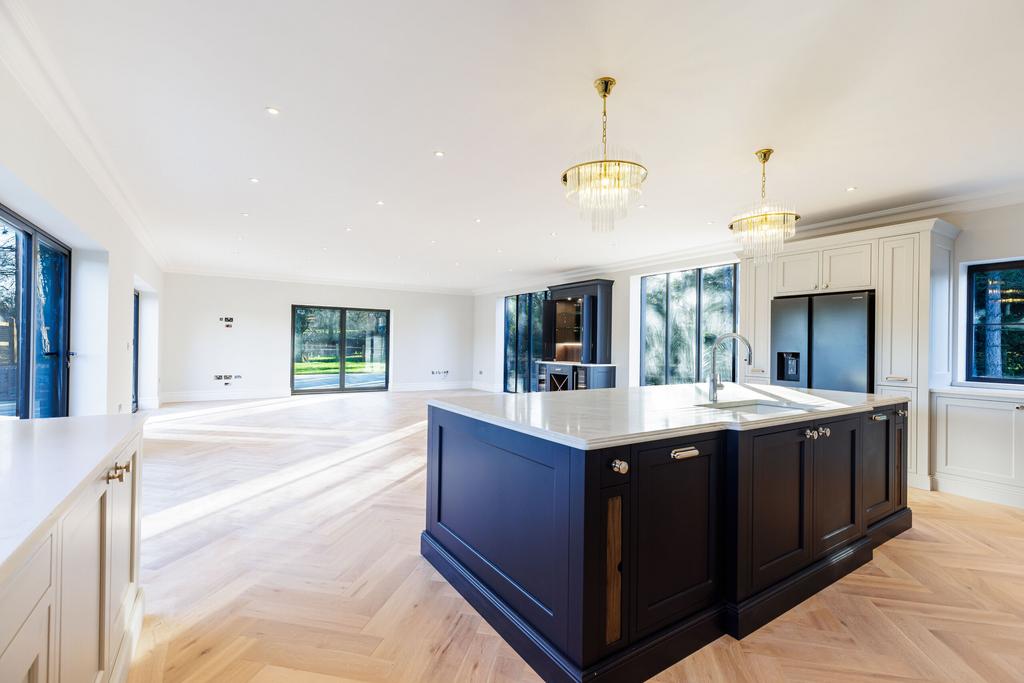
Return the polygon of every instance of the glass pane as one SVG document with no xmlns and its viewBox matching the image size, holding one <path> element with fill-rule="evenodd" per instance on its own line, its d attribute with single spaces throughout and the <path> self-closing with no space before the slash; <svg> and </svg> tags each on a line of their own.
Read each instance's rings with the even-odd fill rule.
<svg viewBox="0 0 1024 683">
<path fill-rule="evenodd" d="M 547 296 L 547 291 L 530 294 L 530 327 L 531 347 L 529 361 L 529 390 L 536 390 L 539 367 L 537 361 L 542 360 L 543 350 L 543 306 Z"/>
<path fill-rule="evenodd" d="M 711 346 L 718 335 L 735 331 L 735 300 L 734 291 L 735 265 L 726 265 L 701 270 L 701 330 L 703 367 L 710 369 L 711 353 Z M 718 353 L 718 370 L 722 381 L 734 381 L 733 373 L 735 350 L 735 341 L 730 341 L 723 344 Z M 711 376 L 707 373 L 702 373 L 701 377 L 706 380 Z"/>
<path fill-rule="evenodd" d="M 35 284 L 36 291 L 34 345 L 34 400 L 33 417 L 54 417 L 66 415 L 66 397 L 67 322 L 66 313 L 67 295 L 68 255 L 40 241 L 38 245 Z"/>
<path fill-rule="evenodd" d="M 642 334 L 643 350 L 641 383 L 647 385 L 664 384 L 666 380 L 666 297 L 667 275 L 663 274 L 644 277 L 642 281 L 642 295 L 643 305 Z"/>
<path fill-rule="evenodd" d="M 339 352 L 340 332 L 340 310 L 315 307 L 296 307 L 294 317 L 293 379 L 295 391 L 340 389 L 340 356 Z"/>
<path fill-rule="evenodd" d="M 506 296 L 505 301 L 505 317 L 504 390 L 508 392 L 515 392 L 516 337 L 517 317 L 516 296 Z"/>
<path fill-rule="evenodd" d="M 1016 381 L 1024 381 L 1024 325 L 975 325 L 973 333 L 974 337 L 974 352 L 972 377 Z"/>
<path fill-rule="evenodd" d="M 529 296 L 524 294 L 517 297 L 517 335 L 516 358 L 517 369 L 516 376 L 516 392 L 528 392 L 529 363 L 530 351 L 529 308 Z"/>
<path fill-rule="evenodd" d="M 19 286 L 21 271 L 22 256 L 25 241 L 23 234 L 7 225 L 3 225 L 0 234 L 0 416 L 19 416 L 18 403 L 21 393 L 21 376 L 19 358 L 19 334 L 21 330 L 21 302 L 22 294 Z"/>
<path fill-rule="evenodd" d="M 374 311 L 349 309 L 345 311 L 345 362 L 344 385 L 346 389 L 385 389 L 387 385 L 387 352 L 389 313 L 385 311 Z"/>
<path fill-rule="evenodd" d="M 985 379 L 1024 380 L 1024 268 L 1013 267 L 996 270 L 977 271 L 972 274 L 973 334 L 974 351 L 970 371 L 971 376 Z"/>
<path fill-rule="evenodd" d="M 697 381 L 697 271 L 691 270 L 682 272 L 670 273 L 668 283 L 669 290 L 668 309 L 669 332 L 668 383 L 688 383 Z"/>
</svg>

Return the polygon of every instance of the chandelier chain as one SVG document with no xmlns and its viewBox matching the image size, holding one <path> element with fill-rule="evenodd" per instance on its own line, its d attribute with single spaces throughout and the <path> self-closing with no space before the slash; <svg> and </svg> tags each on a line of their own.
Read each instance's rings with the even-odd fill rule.
<svg viewBox="0 0 1024 683">
<path fill-rule="evenodd" d="M 766 198 L 766 161 L 762 161 L 762 167 L 761 190 L 761 195 L 762 203 L 764 203 Z"/>
<path fill-rule="evenodd" d="M 603 105 L 602 112 L 602 140 L 603 156 L 606 161 L 607 159 L 607 97 L 603 97 L 602 100 Z"/>
</svg>

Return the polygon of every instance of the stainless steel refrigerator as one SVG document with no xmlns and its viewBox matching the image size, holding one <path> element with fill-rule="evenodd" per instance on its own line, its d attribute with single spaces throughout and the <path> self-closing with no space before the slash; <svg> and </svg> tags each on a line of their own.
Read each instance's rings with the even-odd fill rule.
<svg viewBox="0 0 1024 683">
<path fill-rule="evenodd" d="M 773 384 L 788 386 L 872 393 L 874 388 L 874 291 L 861 291 L 836 294 L 774 298 L 771 307 L 771 380 Z"/>
</svg>

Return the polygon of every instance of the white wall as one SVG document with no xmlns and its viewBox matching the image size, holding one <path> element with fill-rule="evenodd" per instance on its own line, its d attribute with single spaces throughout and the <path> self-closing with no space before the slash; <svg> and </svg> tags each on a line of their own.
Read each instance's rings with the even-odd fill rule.
<svg viewBox="0 0 1024 683">
<path fill-rule="evenodd" d="M 167 273 L 161 305 L 161 402 L 289 396 L 290 392 L 291 308 L 293 304 L 378 308 L 391 310 L 391 390 L 466 388 L 472 383 L 473 298 L 468 296 Z M 226 372 L 243 376 L 228 386 L 214 380 L 212 376 Z M 218 319 L 225 316 L 234 317 L 233 328 L 226 328 Z M 432 375 L 431 370 L 448 370 L 448 376 Z"/>
<path fill-rule="evenodd" d="M 0 11 L 0 93 L 4 93 L 0 110 L 0 202 L 72 247 L 72 292 L 71 349 L 82 354 L 72 365 L 71 396 L 72 415 L 130 410 L 132 353 L 133 283 L 136 275 L 152 285 L 155 296 L 162 289 L 162 271 L 110 199 L 109 186 L 102 190 L 86 167 L 89 156 L 71 131 L 77 130 L 66 108 L 54 93 L 52 82 L 41 70 L 31 50 L 5 11 Z"/>
</svg>

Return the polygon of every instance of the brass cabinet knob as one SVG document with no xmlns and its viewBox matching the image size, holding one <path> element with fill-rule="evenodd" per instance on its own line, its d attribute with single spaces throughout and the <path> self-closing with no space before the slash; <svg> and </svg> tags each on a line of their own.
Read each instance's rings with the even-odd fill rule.
<svg viewBox="0 0 1024 683">
<path fill-rule="evenodd" d="M 121 471 L 129 475 L 132 471 L 132 463 L 130 459 L 128 462 L 122 465 L 115 462 L 114 467 L 115 471 Z"/>
<path fill-rule="evenodd" d="M 117 481 L 123 483 L 125 480 L 125 474 L 124 470 L 120 469 L 115 465 L 115 468 L 107 473 L 106 480 L 109 484 L 109 482 Z"/>
<path fill-rule="evenodd" d="M 629 465 L 627 461 L 616 459 L 611 462 L 611 469 L 615 472 L 619 474 L 627 474 L 629 470 Z"/>
</svg>

